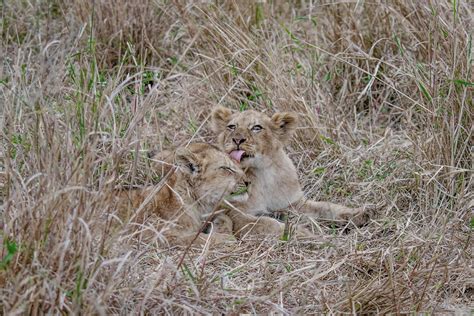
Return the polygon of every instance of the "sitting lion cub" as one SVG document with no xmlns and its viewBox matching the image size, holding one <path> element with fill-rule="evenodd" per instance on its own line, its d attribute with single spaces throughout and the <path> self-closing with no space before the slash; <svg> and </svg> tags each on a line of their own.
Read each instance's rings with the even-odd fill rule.
<svg viewBox="0 0 474 316">
<path fill-rule="evenodd" d="M 235 112 L 223 107 L 216 107 L 211 116 L 213 130 L 218 136 L 218 142 L 222 149 L 230 155 L 246 171 L 246 175 L 251 184 L 248 191 L 249 197 L 246 201 L 238 204 L 239 208 L 250 214 L 262 214 L 294 209 L 298 212 L 315 216 L 322 219 L 335 220 L 352 220 L 358 225 L 365 221 L 362 208 L 351 208 L 327 202 L 317 202 L 305 199 L 299 182 L 295 166 L 285 152 L 284 147 L 290 140 L 296 128 L 297 122 L 297 117 L 296 113 L 286 112 L 276 113 L 271 117 L 259 112 L 251 110 L 240 112 Z"/>
<path fill-rule="evenodd" d="M 118 202 L 121 210 L 131 211 L 138 218 L 143 217 L 133 212 L 140 210 L 147 215 L 152 214 L 165 221 L 172 222 L 172 228 L 163 232 L 169 243 L 180 245 L 187 245 L 194 241 L 203 244 L 210 236 L 201 232 L 203 224 L 202 216 L 212 213 L 224 198 L 231 202 L 244 202 L 248 197 L 244 180 L 245 175 L 238 165 L 224 153 L 214 146 L 203 143 L 194 143 L 185 148 L 179 148 L 173 152 L 165 152 L 159 153 L 153 157 L 159 167 L 163 167 L 165 184 L 161 188 L 149 187 L 144 189 L 119 191 Z M 219 233 L 213 233 L 210 242 L 217 243 L 231 239 L 232 236 Z M 223 225 L 230 225 L 230 227 L 219 227 L 220 231 L 232 232 L 232 223 L 224 220 Z M 142 203 L 146 206 L 141 208 Z"/>
</svg>

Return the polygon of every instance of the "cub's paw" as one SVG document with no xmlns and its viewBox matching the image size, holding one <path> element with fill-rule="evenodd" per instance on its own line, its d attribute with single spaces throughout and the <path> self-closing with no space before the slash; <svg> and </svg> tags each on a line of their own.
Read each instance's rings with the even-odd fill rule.
<svg viewBox="0 0 474 316">
<path fill-rule="evenodd" d="M 224 214 L 219 214 L 212 222 L 213 228 L 216 233 L 232 235 L 233 231 L 233 223 L 232 219 L 228 216 Z"/>
<path fill-rule="evenodd" d="M 352 222 L 355 226 L 360 227 L 366 224 L 373 218 L 375 213 L 378 207 L 374 205 L 367 205 L 357 208 L 348 208 L 337 216 L 336 220 L 346 223 L 347 222 Z"/>
</svg>

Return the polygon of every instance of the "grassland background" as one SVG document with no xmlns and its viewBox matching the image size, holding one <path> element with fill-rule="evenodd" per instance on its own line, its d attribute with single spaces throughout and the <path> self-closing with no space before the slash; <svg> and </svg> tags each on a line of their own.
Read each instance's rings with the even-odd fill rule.
<svg viewBox="0 0 474 316">
<path fill-rule="evenodd" d="M 474 311 L 473 230 L 473 54 L 474 4 L 470 1 L 294 1 L 290 2 L 118 0 L 114 1 L 4 0 L 0 4 L 1 32 L 0 37 L 1 188 L 0 305 L 4 314 L 73 313 L 93 314 L 164 313 L 406 313 L 427 312 L 468 314 Z M 297 166 L 307 197 L 351 205 L 378 205 L 377 212 L 367 226 L 339 228 L 320 222 L 313 223 L 314 238 L 286 242 L 264 237 L 249 237 L 223 249 L 181 249 L 163 246 L 162 234 L 151 225 L 126 224 L 123 229 L 113 229 L 114 216 L 113 189 L 125 185 L 149 185 L 158 183 L 145 154 L 151 149 L 169 148 L 193 141 L 214 141 L 208 122 L 210 111 L 217 103 L 238 110 L 250 108 L 270 112 L 293 110 L 301 114 L 301 125 L 287 151 Z"/>
</svg>

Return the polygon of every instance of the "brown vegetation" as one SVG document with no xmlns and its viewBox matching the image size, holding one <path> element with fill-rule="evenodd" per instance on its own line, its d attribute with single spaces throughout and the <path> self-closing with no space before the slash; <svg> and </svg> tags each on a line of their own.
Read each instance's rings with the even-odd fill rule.
<svg viewBox="0 0 474 316">
<path fill-rule="evenodd" d="M 473 312 L 474 294 L 472 247 L 473 215 L 473 49 L 474 9 L 470 1 L 322 1 L 315 3 L 228 1 L 87 1 L 1 1 L 0 89 L 1 133 L 0 304 L 3 313 L 179 313 L 358 313 Z M 287 241 L 249 236 L 224 249 L 191 247 L 184 249 L 162 247 L 162 234 L 151 224 L 129 222 L 122 231 L 109 230 L 114 213 L 113 192 L 118 187 L 156 184 L 160 181 L 147 160 L 147 151 L 201 141 L 215 142 L 209 126 L 210 110 L 218 104 L 235 109 L 251 108 L 269 113 L 292 110 L 301 114 L 302 123 L 287 150 L 297 167 L 307 197 L 353 206 L 368 204 L 384 205 L 367 226 L 338 228 L 323 222 L 313 222 L 314 237 Z"/>
</svg>

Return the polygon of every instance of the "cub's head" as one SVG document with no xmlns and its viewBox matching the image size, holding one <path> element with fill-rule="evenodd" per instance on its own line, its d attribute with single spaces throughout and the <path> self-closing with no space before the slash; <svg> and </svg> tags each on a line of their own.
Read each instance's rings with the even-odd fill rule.
<svg viewBox="0 0 474 316">
<path fill-rule="evenodd" d="M 252 110 L 248 110 L 241 112 L 235 112 L 223 107 L 216 107 L 212 113 L 211 118 L 213 131 L 218 135 L 218 142 L 221 148 L 244 167 L 259 167 L 266 157 L 271 157 L 278 150 L 290 140 L 296 128 L 297 122 L 297 114 L 290 112 L 283 112 L 277 113 L 270 117 L 262 113 Z"/>
<path fill-rule="evenodd" d="M 212 145 L 204 143 L 193 143 L 186 147 L 180 147 L 175 150 L 174 154 L 168 151 L 167 155 L 158 154 L 154 157 L 162 158 L 165 161 L 171 162 L 178 167 L 177 173 L 179 185 L 192 195 L 192 197 L 202 205 L 209 207 L 213 207 L 224 198 L 231 202 L 243 202 L 248 198 L 248 194 L 246 193 L 247 185 L 245 181 L 245 175 L 241 168 L 225 153 L 221 151 L 216 147 Z"/>
</svg>

